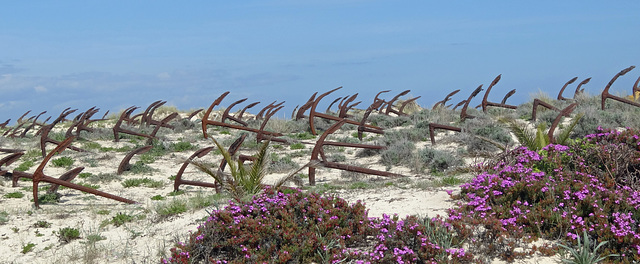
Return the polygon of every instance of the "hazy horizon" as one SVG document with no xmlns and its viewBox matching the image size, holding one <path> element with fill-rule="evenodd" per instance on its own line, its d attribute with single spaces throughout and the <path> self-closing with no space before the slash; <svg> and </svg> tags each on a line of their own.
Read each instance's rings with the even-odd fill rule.
<svg viewBox="0 0 640 264">
<path fill-rule="evenodd" d="M 589 94 L 598 95 L 616 73 L 639 62 L 640 1 L 621 1 L 614 4 L 596 1 L 546 1 L 531 3 L 503 1 L 480 2 L 470 1 L 444 2 L 416 1 L 280 1 L 200 1 L 180 4 L 164 1 L 109 2 L 79 1 L 49 2 L 10 2 L 1 11 L 0 52 L 0 123 L 11 118 L 11 123 L 28 110 L 32 110 L 29 116 L 48 111 L 40 120 L 50 116 L 57 117 L 67 106 L 82 112 L 95 105 L 102 110 L 95 116 L 101 116 L 108 110 L 113 113 L 134 105 L 144 109 L 154 101 L 163 100 L 181 110 L 206 108 L 225 91 L 231 92 L 220 106 L 226 107 L 238 99 L 249 98 L 238 109 L 251 102 L 260 101 L 250 112 L 255 112 L 273 101 L 286 101 L 285 108 L 278 116 L 289 117 L 294 107 L 303 104 L 315 92 L 323 93 L 339 86 L 345 87 L 323 101 L 327 105 L 337 97 L 359 93 L 360 108 L 366 108 L 378 91 L 387 90 L 386 99 L 405 90 L 411 90 L 410 97 L 421 96 L 417 103 L 428 108 L 453 90 L 462 89 L 451 102 L 463 101 L 480 83 L 487 87 L 497 75 L 502 74 L 501 82 L 493 88 L 490 98 L 497 102 L 511 89 L 518 90 L 507 102 L 516 105 L 530 100 L 530 94 L 546 93 L 554 99 L 563 84 L 575 76 L 579 79 L 564 92 L 570 96 L 579 81 L 592 76 L 591 82 L 583 87 Z M 611 90 L 613 94 L 629 94 L 640 73 L 639 68 L 618 79 Z"/>
</svg>

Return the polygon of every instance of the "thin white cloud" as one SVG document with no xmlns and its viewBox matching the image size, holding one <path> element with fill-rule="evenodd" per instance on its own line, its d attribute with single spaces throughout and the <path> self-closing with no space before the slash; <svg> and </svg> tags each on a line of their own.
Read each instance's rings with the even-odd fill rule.
<svg viewBox="0 0 640 264">
<path fill-rule="evenodd" d="M 37 85 L 39 86 L 35 86 L 34 89 L 35 91 L 40 93 L 45 92 L 49 91 L 48 90 L 45 86 L 41 85 Z"/>
<path fill-rule="evenodd" d="M 166 72 L 161 72 L 163 73 L 160 73 L 156 76 L 161 80 L 167 80 L 171 78 L 171 75 L 170 74 Z"/>
</svg>

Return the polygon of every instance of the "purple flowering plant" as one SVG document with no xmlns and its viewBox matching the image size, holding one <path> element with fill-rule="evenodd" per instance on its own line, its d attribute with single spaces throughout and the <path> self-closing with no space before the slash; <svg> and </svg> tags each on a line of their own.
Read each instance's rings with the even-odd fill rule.
<svg viewBox="0 0 640 264">
<path fill-rule="evenodd" d="M 473 253 L 485 252 L 508 260 L 537 251 L 553 253 L 556 247 L 549 244 L 542 247 L 531 247 L 517 252 L 516 248 L 535 239 L 562 240 L 572 243 L 586 230 L 591 239 L 598 242 L 609 241 L 601 254 L 619 254 L 607 260 L 619 263 L 640 261 L 640 194 L 637 187 L 639 166 L 638 131 L 628 129 L 622 132 L 603 130 L 567 146 L 550 144 L 538 152 L 522 147 L 484 165 L 484 171 L 470 182 L 463 185 L 461 193 L 453 197 L 459 200 L 458 207 L 450 210 L 448 219 L 455 225 L 473 227 L 467 238 L 473 245 L 469 246 Z"/>
<path fill-rule="evenodd" d="M 469 182 L 462 185 L 460 193 L 452 196 L 458 203 L 445 217 L 423 218 L 411 216 L 401 219 L 396 215 L 370 219 L 362 202 L 350 205 L 341 198 L 291 189 L 282 192 L 269 188 L 249 201 L 231 202 L 226 208 L 212 212 L 209 218 L 192 234 L 187 242 L 171 249 L 171 257 L 162 261 L 166 263 L 197 263 L 201 262 L 222 263 L 341 263 L 464 263 L 481 262 L 496 258 L 510 261 L 539 252 L 550 255 L 558 253 L 559 245 L 577 245 L 579 235 L 586 233 L 590 241 L 605 245 L 597 252 L 613 263 L 632 263 L 640 261 L 640 193 L 638 188 L 640 180 L 640 141 L 637 130 L 629 129 L 623 131 L 603 130 L 567 145 L 550 144 L 538 151 L 529 150 L 525 147 L 518 148 L 479 166 L 482 172 Z M 536 246 L 529 243 L 542 237 L 552 242 Z"/>
<path fill-rule="evenodd" d="M 171 249 L 171 258 L 161 260 L 165 263 L 197 263 L 201 261 L 213 263 L 300 263 L 325 262 L 336 263 L 349 260 L 358 263 L 441 263 L 445 261 L 451 263 L 469 263 L 474 257 L 459 246 L 460 242 L 455 235 L 450 235 L 448 243 L 437 242 L 427 228 L 438 229 L 442 232 L 455 233 L 443 220 L 434 218 L 425 226 L 425 221 L 414 216 L 401 220 L 396 216 L 385 216 L 381 218 L 369 218 L 363 204 L 359 202 L 351 205 L 341 198 L 305 192 L 295 189 L 280 192 L 268 187 L 264 192 L 248 202 L 231 202 L 226 208 L 212 212 L 210 216 L 195 232 L 191 233 L 188 242 Z"/>
</svg>

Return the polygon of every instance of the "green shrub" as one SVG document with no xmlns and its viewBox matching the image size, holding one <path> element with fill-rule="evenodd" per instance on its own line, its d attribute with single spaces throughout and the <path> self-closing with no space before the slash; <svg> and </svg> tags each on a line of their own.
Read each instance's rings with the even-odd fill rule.
<svg viewBox="0 0 640 264">
<path fill-rule="evenodd" d="M 80 233 L 78 229 L 69 227 L 63 227 L 65 228 L 60 228 L 56 233 L 60 241 L 64 243 L 67 243 L 75 239 L 79 239 L 80 237 Z"/>
<path fill-rule="evenodd" d="M 182 152 L 190 150 L 194 150 L 198 147 L 193 145 L 189 142 L 179 141 L 181 142 L 174 143 L 171 145 L 171 149 L 174 151 L 178 152 Z"/>
<path fill-rule="evenodd" d="M 164 199 L 166 198 L 161 195 L 157 195 L 153 196 L 149 199 L 157 201 L 162 200 L 166 200 Z"/>
<path fill-rule="evenodd" d="M 290 171 L 298 167 L 297 163 L 296 163 L 292 160 L 290 156 L 279 157 L 277 154 L 273 153 L 270 156 L 270 162 L 268 167 L 268 171 L 271 173 L 281 173 L 285 172 Z"/>
<path fill-rule="evenodd" d="M 294 143 L 290 145 L 290 149 L 293 150 L 297 150 L 306 148 L 304 147 L 306 146 L 302 143 Z"/>
<path fill-rule="evenodd" d="M 302 133 L 298 133 L 291 136 L 289 136 L 295 139 L 302 140 L 307 140 L 314 139 L 317 137 L 312 134 L 308 132 L 304 132 Z"/>
<path fill-rule="evenodd" d="M 130 174 L 138 175 L 139 174 L 150 174 L 153 172 L 157 171 L 157 169 L 155 169 L 149 166 L 143 161 L 141 156 L 141 160 L 138 161 L 131 165 L 131 167 L 128 172 Z M 148 162 L 151 160 L 146 160 L 146 162 L 152 163 L 156 160 L 153 157 L 149 156 L 146 157 L 153 159 L 153 162 Z"/>
<path fill-rule="evenodd" d="M 92 173 L 84 172 L 82 174 L 81 172 L 78 176 L 78 178 L 83 179 L 89 178 L 90 177 L 94 175 Z"/>
<path fill-rule="evenodd" d="M 133 179 L 128 179 L 122 182 L 123 187 L 127 188 L 134 187 L 138 187 L 142 186 L 150 188 L 160 188 L 164 186 L 164 184 L 162 181 L 158 181 L 147 178 L 131 178 Z"/>
<path fill-rule="evenodd" d="M 6 224 L 8 221 L 8 213 L 5 211 L 0 211 L 0 225 Z"/>
<path fill-rule="evenodd" d="M 463 161 L 458 157 L 448 152 L 435 149 L 428 147 L 426 147 L 418 151 L 417 156 L 417 163 L 413 167 L 419 171 L 423 171 L 426 169 L 431 172 L 442 172 L 450 168 L 463 165 Z"/>
<path fill-rule="evenodd" d="M 39 203 L 42 204 L 55 204 L 59 202 L 61 195 L 57 193 L 48 193 L 46 194 L 40 195 L 38 198 Z"/>
<path fill-rule="evenodd" d="M 112 224 L 117 227 L 121 226 L 127 223 L 135 221 L 135 220 L 141 218 L 136 216 L 120 212 L 119 212 L 109 220 L 106 220 L 101 223 L 102 228 L 103 227 Z"/>
<path fill-rule="evenodd" d="M 156 205 L 155 211 L 162 217 L 164 218 L 175 215 L 183 213 L 187 211 L 187 203 L 185 200 L 179 199 L 174 199 L 169 202 L 164 204 L 160 204 Z"/>
<path fill-rule="evenodd" d="M 49 228 L 51 225 L 51 223 L 44 220 L 40 220 L 36 222 L 33 226 L 37 228 Z"/>
<path fill-rule="evenodd" d="M 74 161 L 72 158 L 68 157 L 61 157 L 57 159 L 53 159 L 51 162 L 53 167 L 63 167 L 67 168 L 72 166 L 74 162 Z"/>
<path fill-rule="evenodd" d="M 36 245 L 37 244 L 31 243 L 26 244 L 28 245 L 23 246 L 23 248 L 21 252 L 23 254 L 27 254 L 25 253 L 31 252 Z"/>
<path fill-rule="evenodd" d="M 20 198 L 24 197 L 24 193 L 20 192 L 10 192 L 12 193 L 7 193 L 3 195 L 6 198 Z"/>
<path fill-rule="evenodd" d="M 408 164 L 409 161 L 407 157 L 410 157 L 411 153 L 415 150 L 415 143 L 407 140 L 401 140 L 403 141 L 398 141 L 387 147 L 387 149 L 383 150 L 381 154 L 381 163 L 388 167 L 395 166 L 404 164 Z"/>
<path fill-rule="evenodd" d="M 35 160 L 27 160 L 23 162 L 16 167 L 15 170 L 16 171 L 24 172 L 28 170 L 35 165 Z"/>
</svg>

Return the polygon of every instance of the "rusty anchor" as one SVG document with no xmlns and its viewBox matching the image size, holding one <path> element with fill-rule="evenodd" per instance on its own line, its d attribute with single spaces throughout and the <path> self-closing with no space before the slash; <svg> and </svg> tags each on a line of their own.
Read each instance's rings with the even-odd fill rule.
<svg viewBox="0 0 640 264">
<path fill-rule="evenodd" d="M 361 142 L 363 139 L 363 133 L 365 132 L 369 132 L 379 134 L 384 134 L 384 131 L 381 129 L 370 128 L 366 126 L 365 125 L 367 121 L 368 118 L 372 112 L 372 111 L 380 108 L 384 102 L 383 100 L 374 100 L 374 104 L 373 102 L 365 111 L 359 125 L 358 126 L 358 138 Z"/>
<path fill-rule="evenodd" d="M 563 101 L 571 100 L 562 96 L 562 95 L 567 86 L 572 83 L 576 81 L 578 77 L 574 77 L 565 83 L 559 92 L 557 96 L 557 100 L 565 100 Z"/>
<path fill-rule="evenodd" d="M 479 105 L 481 106 L 484 113 L 486 113 L 488 107 L 491 106 L 504 108 L 513 109 L 517 109 L 517 106 L 511 105 L 506 104 L 506 100 L 512 95 L 515 94 L 516 89 L 514 89 L 507 93 L 501 102 L 502 103 L 497 103 L 488 101 L 488 97 L 491 90 L 500 80 L 502 75 L 498 75 L 492 82 L 487 89 L 484 96 L 481 104 Z"/>
<path fill-rule="evenodd" d="M 188 185 L 204 187 L 215 188 L 217 193 L 220 191 L 218 183 L 215 182 L 213 183 L 198 181 L 187 180 L 183 179 L 183 175 L 188 165 L 192 163 L 195 158 L 202 158 L 216 147 L 207 147 L 198 150 L 193 153 L 183 164 L 180 168 L 174 180 L 174 192 L 180 191 L 179 190 L 180 185 Z M 231 156 L 235 155 L 241 145 L 246 138 L 246 134 L 243 134 L 231 144 L 227 151 Z M 226 165 L 226 160 L 223 158 L 219 166 L 219 171 L 223 172 Z M 240 154 L 239 160 L 243 162 L 252 158 Z"/>
<path fill-rule="evenodd" d="M 628 104 L 638 107 L 640 107 L 640 103 L 635 102 L 621 97 L 615 96 L 610 94 L 609 91 L 610 88 L 617 78 L 624 75 L 635 68 L 635 66 L 631 66 L 616 74 L 606 86 L 601 95 L 601 109 L 605 111 L 605 100 L 608 99 L 616 100 L 617 101 Z"/>
<path fill-rule="evenodd" d="M 90 128 L 89 125 L 94 122 L 99 121 L 105 120 L 104 117 L 101 119 L 92 119 L 90 118 L 100 110 L 94 106 L 86 111 L 82 113 L 75 119 L 73 123 L 66 132 L 65 135 L 67 137 L 73 136 L 73 130 L 75 129 L 76 133 L 75 134 L 76 138 L 80 136 L 81 131 L 93 132 L 93 128 Z"/>
<path fill-rule="evenodd" d="M 345 122 L 351 124 L 356 125 L 360 125 L 360 122 L 327 114 L 317 112 L 316 109 L 318 104 L 323 98 L 332 93 L 342 88 L 343 87 L 339 87 L 322 94 L 316 98 L 314 94 L 308 102 L 299 109 L 296 118 L 304 118 L 304 112 L 309 108 L 309 114 L 308 118 L 311 132 L 313 135 L 317 135 L 314 123 L 314 118 L 317 117 L 330 120 L 336 121 L 340 121 L 345 120 Z M 366 127 L 380 130 L 382 128 L 375 126 L 369 125 L 365 125 Z"/>
<path fill-rule="evenodd" d="M 228 90 L 215 100 L 210 106 L 205 113 L 202 119 L 202 129 L 204 138 L 208 138 L 207 127 L 209 125 L 213 125 L 218 126 L 247 131 L 249 132 L 260 133 L 266 134 L 270 136 L 282 136 L 281 133 L 266 131 L 262 131 L 258 129 L 237 125 L 230 124 L 213 120 L 209 120 L 209 116 L 210 116 L 214 107 L 220 104 L 223 99 L 229 94 Z M 275 106 L 280 104 L 271 104 L 263 110 L 266 111 L 272 107 L 271 105 Z"/>
<path fill-rule="evenodd" d="M 225 110 L 222 115 L 221 122 L 225 122 L 228 119 L 240 124 L 243 126 L 247 127 L 248 126 L 247 122 L 241 120 L 241 118 L 237 118 L 229 114 L 230 110 L 236 105 L 241 103 L 247 100 L 247 98 L 245 98 L 236 101 L 229 105 Z"/>
<path fill-rule="evenodd" d="M 576 81 L 578 77 L 574 77 L 567 82 L 565 84 L 558 93 L 557 100 L 560 100 L 567 101 L 572 99 L 566 98 L 562 95 L 566 87 Z M 584 88 L 581 89 L 582 86 L 588 83 L 591 79 L 592 78 L 587 78 L 578 84 L 574 93 L 573 99 L 576 99 L 576 96 L 581 93 L 584 92 Z"/>
<path fill-rule="evenodd" d="M 331 102 L 325 111 L 325 113 L 330 114 L 331 112 L 331 110 L 330 110 L 333 106 L 336 103 L 342 99 L 343 99 L 343 97 L 339 97 L 335 99 L 333 99 L 335 100 Z"/>
<path fill-rule="evenodd" d="M 404 113 L 404 109 L 408 104 L 413 102 L 420 98 L 420 96 L 412 98 L 409 99 L 403 102 L 397 110 L 393 108 L 396 101 L 398 101 L 400 97 L 405 95 L 409 93 L 410 91 L 411 90 L 406 90 L 402 92 L 393 97 L 390 101 L 384 101 L 383 99 L 383 104 L 380 108 L 379 114 L 380 113 L 382 113 L 384 109 L 384 114 L 388 115 L 391 113 L 401 116 L 407 115 L 408 114 Z"/>
<path fill-rule="evenodd" d="M 276 104 L 277 101 L 274 101 L 260 110 L 259 112 L 255 117 L 256 120 L 260 120 L 264 118 L 263 117 L 264 113 L 270 109 L 275 108 L 277 108 L 283 105 L 284 103 L 284 101 Z"/>
<path fill-rule="evenodd" d="M 124 171 L 126 171 L 130 170 L 132 166 L 130 163 L 130 161 L 135 155 L 142 154 L 149 151 L 153 146 L 149 145 L 150 146 L 144 146 L 131 151 L 122 159 L 118 167 L 117 174 L 117 175 L 121 175 Z"/>
<path fill-rule="evenodd" d="M 538 106 L 542 106 L 548 109 L 556 111 L 560 111 L 561 110 L 556 107 L 537 98 L 533 101 L 532 120 L 535 121 L 536 121 L 537 113 Z"/>
<path fill-rule="evenodd" d="M 356 102 L 352 104 L 351 104 L 355 99 L 358 95 L 358 93 L 355 94 L 351 96 L 349 96 L 343 97 L 338 106 L 339 110 L 338 115 L 339 118 L 347 118 L 352 117 L 347 113 L 362 102 L 360 101 Z"/>
<path fill-rule="evenodd" d="M 194 111 L 187 116 L 186 120 L 190 120 L 195 116 L 204 110 L 205 109 L 198 109 Z"/>
<path fill-rule="evenodd" d="M 50 143 L 60 146 L 61 142 L 54 140 L 49 137 L 49 134 L 55 125 L 64 120 L 65 120 L 68 115 L 76 111 L 76 109 L 72 110 L 69 108 L 63 110 L 59 116 L 51 124 L 41 127 L 38 133 L 40 134 L 40 146 L 43 158 L 46 156 L 46 144 Z M 86 150 L 75 147 L 70 145 L 70 142 L 69 145 L 65 147 L 79 152 L 86 152 Z"/>
<path fill-rule="evenodd" d="M 465 119 L 468 118 L 474 118 L 474 116 L 469 115 L 467 112 L 467 110 L 472 98 L 473 98 L 483 90 L 482 85 L 480 85 L 472 92 L 468 98 L 469 99 L 462 101 L 465 103 L 460 102 L 456 107 L 456 109 L 459 105 L 463 105 L 463 107 L 461 110 L 460 117 L 461 121 L 467 120 Z"/>
<path fill-rule="evenodd" d="M 257 144 L 258 143 L 259 143 L 263 140 L 267 140 L 280 143 L 287 144 L 291 144 L 288 140 L 264 133 L 265 129 L 267 123 L 273 115 L 284 107 L 285 106 L 278 106 L 280 107 L 268 109 L 266 113 L 263 121 L 256 135 Z"/>
<path fill-rule="evenodd" d="M 66 139 L 62 142 L 44 158 L 33 174 L 24 173 L 24 172 L 13 171 L 14 184 L 18 178 L 28 178 L 32 179 L 33 187 L 33 195 L 35 208 L 39 209 L 38 190 L 38 186 L 41 181 L 50 183 L 56 185 L 61 185 L 73 189 L 122 202 L 132 204 L 137 202 L 124 198 L 84 186 L 72 183 L 61 179 L 48 176 L 43 173 L 44 168 L 53 155 L 61 152 L 67 148 L 75 138 L 71 137 Z M 75 168 L 71 173 L 68 172 L 65 178 L 69 179 L 75 177 L 71 175 L 79 173 L 82 169 Z"/>
<path fill-rule="evenodd" d="M 114 136 L 114 141 L 119 143 L 119 133 L 123 133 L 138 136 L 144 137 L 148 139 L 147 143 L 149 143 L 156 138 L 156 135 L 160 128 L 165 127 L 169 127 L 168 123 L 173 119 L 178 116 L 178 113 L 173 113 L 167 116 L 159 121 L 151 121 L 155 126 L 153 131 L 149 134 L 146 134 L 122 128 L 123 121 L 134 120 L 134 118 L 130 118 L 131 113 L 139 108 L 137 107 L 133 106 L 125 109 L 116 123 L 113 128 Z"/>
<path fill-rule="evenodd" d="M 1 159 L 0 160 L 0 176 L 6 175 L 9 172 L 6 170 L 2 170 L 2 166 L 6 165 L 7 166 L 18 160 L 24 154 L 23 150 L 11 149 L 0 149 L 0 152 L 10 153 L 11 154 L 7 155 Z M 7 176 L 8 176 L 12 175 L 11 174 L 10 172 Z"/>
<path fill-rule="evenodd" d="M 432 108 L 432 110 L 434 110 L 438 107 L 441 106 L 445 108 L 447 108 L 451 106 L 452 105 L 447 106 L 446 104 L 450 99 L 451 101 L 451 97 L 456 94 L 461 90 L 459 89 L 456 90 L 448 94 L 443 100 L 436 102 Z"/>
<path fill-rule="evenodd" d="M 555 143 L 555 139 L 553 136 L 554 132 L 556 128 L 559 124 L 563 116 L 568 117 L 569 117 L 572 112 L 573 112 L 577 105 L 577 103 L 573 103 L 568 106 L 560 111 L 560 112 L 554 120 L 547 134 L 548 138 L 550 139 L 550 143 Z"/>
<path fill-rule="evenodd" d="M 384 146 L 350 143 L 326 141 L 326 137 L 339 129 L 343 125 L 346 123 L 347 119 L 343 119 L 333 125 L 322 134 L 317 141 L 312 151 L 311 158 L 312 163 L 318 162 L 322 166 L 330 168 L 362 173 L 380 176 L 391 177 L 404 177 L 404 175 L 383 171 L 376 170 L 340 163 L 327 161 L 323 149 L 325 145 L 359 148 L 378 149 L 384 149 Z M 315 184 L 315 175 L 316 169 L 314 165 L 309 168 L 309 185 L 314 186 Z"/>
<path fill-rule="evenodd" d="M 436 144 L 435 139 L 435 129 L 441 129 L 458 132 L 461 132 L 462 130 L 461 128 L 447 125 L 432 123 L 430 123 L 429 126 L 430 139 L 433 146 L 434 145 Z"/>
</svg>

